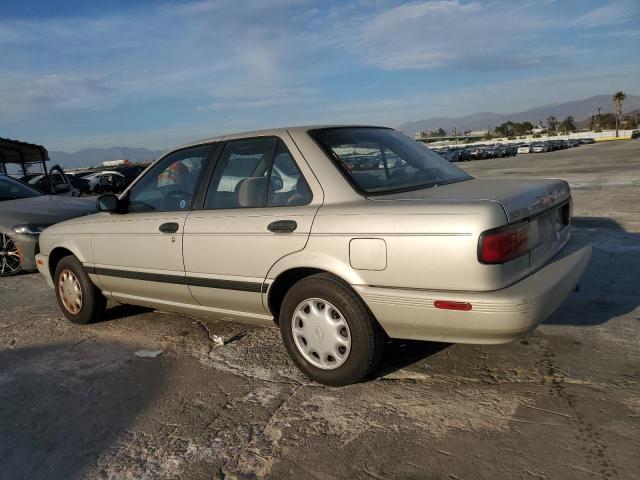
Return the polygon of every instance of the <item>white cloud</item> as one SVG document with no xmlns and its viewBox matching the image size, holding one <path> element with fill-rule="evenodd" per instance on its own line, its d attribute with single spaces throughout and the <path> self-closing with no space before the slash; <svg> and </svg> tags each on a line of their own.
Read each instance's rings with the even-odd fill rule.
<svg viewBox="0 0 640 480">
<path fill-rule="evenodd" d="M 619 25 L 627 22 L 634 21 L 637 27 L 640 20 L 640 3 L 636 0 L 623 0 L 609 3 L 594 9 L 586 13 L 581 15 L 570 23 L 575 26 L 592 27 L 598 27 L 612 25 Z"/>
<path fill-rule="evenodd" d="M 298 105 L 307 105 L 318 101 L 318 91 L 312 88 L 298 87 L 286 88 L 275 89 L 271 92 L 262 92 L 262 95 L 257 96 L 247 91 L 238 91 L 236 95 L 226 95 L 227 100 L 223 101 L 218 101 L 197 107 L 198 111 L 216 110 L 221 111 L 235 109 L 252 109 Z"/>
<path fill-rule="evenodd" d="M 0 68 L 0 101 L 5 112 L 26 113 L 45 108 L 64 109 L 105 109 L 137 99 L 161 98 L 186 96 L 219 101 L 237 97 L 240 90 L 250 91 L 255 100 L 273 98 L 273 92 L 301 83 L 301 77 L 290 65 L 298 61 L 295 43 L 289 49 L 287 29 L 269 28 L 277 26 L 276 20 L 289 5 L 301 3 L 296 0 L 247 1 L 243 2 L 225 0 L 214 2 L 206 1 L 162 7 L 154 11 L 111 15 L 100 18 L 79 18 L 0 21 L 0 49 L 5 53 Z"/>
<path fill-rule="evenodd" d="M 520 6 L 512 3 L 505 5 L 475 2 L 465 3 L 455 0 L 443 0 L 427 2 L 414 2 L 380 10 L 373 15 L 360 18 L 349 28 L 345 26 L 344 31 L 349 32 L 340 40 L 343 46 L 371 66 L 389 70 L 406 69 L 420 70 L 454 66 L 480 66 L 484 69 L 496 69 L 522 67 L 541 62 L 539 56 L 529 54 L 521 43 L 549 22 L 534 9 Z"/>
</svg>

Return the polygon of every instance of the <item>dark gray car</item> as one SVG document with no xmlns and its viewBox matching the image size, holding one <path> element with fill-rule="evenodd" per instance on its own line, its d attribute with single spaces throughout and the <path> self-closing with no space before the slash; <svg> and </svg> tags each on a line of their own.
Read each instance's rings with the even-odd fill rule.
<svg viewBox="0 0 640 480">
<path fill-rule="evenodd" d="M 39 191 L 11 177 L 0 175 L 0 276 L 9 276 L 24 270 L 36 270 L 35 255 L 38 251 L 38 239 L 40 232 L 50 225 L 66 220 L 96 212 L 95 199 L 91 198 L 74 198 L 65 196 L 45 195 Z"/>
</svg>

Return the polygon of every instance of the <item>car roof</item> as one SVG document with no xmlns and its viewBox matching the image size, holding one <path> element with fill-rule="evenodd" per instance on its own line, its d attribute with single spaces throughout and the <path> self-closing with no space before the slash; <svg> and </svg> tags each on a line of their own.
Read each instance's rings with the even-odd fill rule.
<svg viewBox="0 0 640 480">
<path fill-rule="evenodd" d="M 250 131 L 227 133 L 217 136 L 201 139 L 180 145 L 169 150 L 174 150 L 228 139 L 245 138 L 263 136 L 281 136 L 287 133 L 294 133 L 299 132 L 304 133 L 315 129 L 338 128 L 356 128 L 360 127 L 373 128 L 390 128 L 377 125 L 349 124 L 321 124 L 319 125 L 307 125 L 283 127 Z"/>
</svg>

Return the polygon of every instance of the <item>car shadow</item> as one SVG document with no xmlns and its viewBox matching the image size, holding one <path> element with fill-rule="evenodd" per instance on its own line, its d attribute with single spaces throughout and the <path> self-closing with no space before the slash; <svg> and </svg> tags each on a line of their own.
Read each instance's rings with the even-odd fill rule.
<svg viewBox="0 0 640 480">
<path fill-rule="evenodd" d="M 144 359 L 133 356 L 133 345 L 84 339 L 86 341 L 53 344 L 22 348 L 8 348 L 0 351 L 0 459 L 0 478 L 40 478 L 57 479 L 80 478 L 85 472 L 100 468 L 99 459 L 107 451 L 114 446 L 139 415 L 145 411 L 161 391 L 167 374 L 166 363 L 162 358 Z M 118 473 L 105 471 L 107 477 Z"/>
<path fill-rule="evenodd" d="M 640 234 L 628 232 L 616 221 L 607 217 L 574 217 L 572 225 L 572 235 L 588 238 L 592 244 L 592 257 L 580 282 L 579 292 L 572 293 L 559 309 L 543 323 L 551 325 L 593 326 L 603 324 L 612 319 L 633 311 L 640 303 L 640 284 L 638 277 L 640 270 Z"/>
<path fill-rule="evenodd" d="M 409 340 L 390 339 L 385 346 L 381 359 L 378 365 L 370 375 L 371 379 L 385 376 L 426 359 L 448 348 L 452 344 L 446 343 Z"/>
<path fill-rule="evenodd" d="M 154 309 L 147 307 L 139 306 L 135 305 L 121 304 L 116 304 L 112 306 L 109 305 L 101 321 L 119 320 L 122 319 L 142 314 L 152 312 Z"/>
</svg>

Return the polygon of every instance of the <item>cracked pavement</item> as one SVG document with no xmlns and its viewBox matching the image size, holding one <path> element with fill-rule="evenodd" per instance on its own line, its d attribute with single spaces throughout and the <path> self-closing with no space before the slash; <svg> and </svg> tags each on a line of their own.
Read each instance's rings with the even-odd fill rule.
<svg viewBox="0 0 640 480">
<path fill-rule="evenodd" d="M 497 346 L 453 345 L 397 341 L 389 343 L 375 380 L 342 388 L 330 388 L 309 382 L 290 362 L 281 343 L 278 329 L 167 313 L 137 307 L 113 306 L 106 321 L 80 327 L 63 320 L 52 293 L 37 273 L 0 279 L 0 478 L 180 478 L 465 479 L 637 478 L 640 462 L 640 301 L 640 140 L 586 146 L 558 152 L 466 163 L 461 166 L 474 175 L 561 177 L 570 181 L 574 196 L 574 235 L 588 235 L 594 246 L 593 258 L 578 292 L 532 334 L 512 344 Z M 138 350 L 163 350 L 155 359 L 135 356 Z"/>
</svg>

